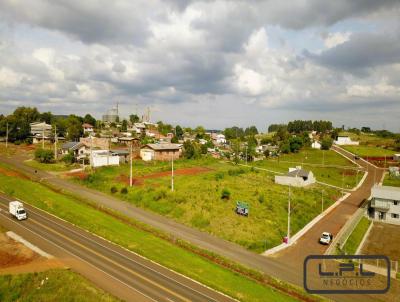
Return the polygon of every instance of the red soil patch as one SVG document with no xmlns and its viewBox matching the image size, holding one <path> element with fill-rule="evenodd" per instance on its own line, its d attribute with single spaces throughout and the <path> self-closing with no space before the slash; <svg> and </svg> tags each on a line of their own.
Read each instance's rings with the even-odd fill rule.
<svg viewBox="0 0 400 302">
<path fill-rule="evenodd" d="M 193 167 L 191 168 L 183 168 L 175 170 L 174 171 L 174 176 L 185 175 L 194 175 L 207 172 L 212 171 L 212 169 L 203 167 Z M 146 175 L 143 176 L 138 178 L 133 178 L 133 185 L 143 185 L 144 181 L 144 179 L 152 179 L 164 177 L 167 177 L 171 175 L 171 171 L 162 171 L 164 172 L 159 172 Z M 122 182 L 128 184 L 129 184 L 129 177 L 124 175 L 121 175 L 116 178 L 116 181 Z"/>
<path fill-rule="evenodd" d="M 80 171 L 78 172 L 74 172 L 66 173 L 67 176 L 74 177 L 78 178 L 82 180 L 86 179 L 88 176 L 88 174 L 84 172 Z"/>
<path fill-rule="evenodd" d="M 344 173 L 345 176 L 353 176 L 357 173 L 355 171 L 351 170 L 345 170 Z"/>
<path fill-rule="evenodd" d="M 22 178 L 23 179 L 28 179 L 28 177 L 26 177 L 26 176 L 15 171 L 10 170 L 6 169 L 0 167 L 0 174 L 2 174 L 6 176 Z"/>
</svg>

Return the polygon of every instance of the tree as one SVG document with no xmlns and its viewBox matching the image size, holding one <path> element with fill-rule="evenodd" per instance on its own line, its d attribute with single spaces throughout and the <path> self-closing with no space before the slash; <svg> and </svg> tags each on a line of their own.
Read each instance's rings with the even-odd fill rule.
<svg viewBox="0 0 400 302">
<path fill-rule="evenodd" d="M 139 122 L 140 120 L 139 116 L 136 114 L 131 114 L 129 117 L 129 119 L 132 124 L 135 123 Z"/>
<path fill-rule="evenodd" d="M 69 140 L 78 141 L 81 136 L 83 132 L 82 126 L 82 122 L 81 121 L 78 117 L 74 115 L 70 115 L 67 119 L 66 123 L 67 125 L 67 136 Z"/>
<path fill-rule="evenodd" d="M 321 149 L 324 150 L 328 150 L 332 147 L 333 141 L 333 139 L 329 137 L 324 137 L 321 141 Z"/>
<path fill-rule="evenodd" d="M 177 137 L 178 136 L 175 136 L 171 138 L 171 143 L 178 143 L 179 141 Z"/>
<path fill-rule="evenodd" d="M 184 133 L 182 128 L 180 127 L 182 126 L 177 125 L 175 128 L 175 135 L 178 139 L 182 139 L 183 137 L 183 133 Z"/>
<path fill-rule="evenodd" d="M 40 120 L 48 124 L 52 124 L 54 116 L 53 116 L 51 112 L 44 112 L 40 114 Z"/>
<path fill-rule="evenodd" d="M 122 122 L 121 129 L 123 131 L 127 131 L 127 127 L 128 123 L 126 119 L 125 118 Z"/>
<path fill-rule="evenodd" d="M 365 133 L 370 133 L 371 132 L 371 128 L 369 127 L 365 127 L 365 126 L 361 128 L 361 131 Z"/>
<path fill-rule="evenodd" d="M 283 128 L 287 128 L 287 125 L 285 124 L 272 124 L 268 126 L 268 131 L 269 133 L 271 132 L 275 132 L 279 130 L 277 129 Z"/>
<path fill-rule="evenodd" d="M 296 153 L 302 148 L 303 144 L 304 143 L 302 138 L 300 137 L 294 137 L 296 136 L 289 138 L 290 151 L 294 153 Z"/>
<path fill-rule="evenodd" d="M 249 136 L 253 136 L 258 134 L 258 130 L 257 130 L 256 126 L 252 125 L 254 126 L 250 126 L 250 127 L 245 129 L 245 135 L 247 136 L 251 135 Z"/>
<path fill-rule="evenodd" d="M 183 147 L 184 151 L 183 154 L 185 158 L 190 159 L 195 159 L 200 157 L 200 148 L 197 143 L 196 143 L 188 140 L 184 142 Z"/>
<path fill-rule="evenodd" d="M 202 126 L 197 126 L 194 130 L 195 134 L 196 132 L 196 137 L 197 139 L 201 139 L 204 138 L 205 134 L 205 128 Z"/>
<path fill-rule="evenodd" d="M 51 150 L 41 149 L 37 149 L 34 155 L 36 160 L 42 163 L 49 163 L 53 161 L 54 157 L 54 152 Z"/>
<path fill-rule="evenodd" d="M 96 119 L 89 114 L 86 114 L 84 118 L 83 119 L 83 123 L 87 123 L 93 126 L 96 126 Z"/>
</svg>

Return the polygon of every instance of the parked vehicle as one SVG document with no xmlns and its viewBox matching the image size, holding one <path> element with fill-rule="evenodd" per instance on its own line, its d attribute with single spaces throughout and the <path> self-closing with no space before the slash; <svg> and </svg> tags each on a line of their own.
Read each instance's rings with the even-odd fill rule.
<svg viewBox="0 0 400 302">
<path fill-rule="evenodd" d="M 236 210 L 235 210 L 237 214 L 245 216 L 248 216 L 249 212 L 249 205 L 247 203 L 239 201 L 237 201 L 236 206 Z"/>
<path fill-rule="evenodd" d="M 18 220 L 22 220 L 27 219 L 27 214 L 24 208 L 22 203 L 18 201 L 13 201 L 9 203 L 9 213 L 13 216 Z"/>
<path fill-rule="evenodd" d="M 332 234 L 327 232 L 323 232 L 322 235 L 319 240 L 319 243 L 326 245 L 328 245 L 332 242 L 333 238 L 333 235 Z"/>
</svg>

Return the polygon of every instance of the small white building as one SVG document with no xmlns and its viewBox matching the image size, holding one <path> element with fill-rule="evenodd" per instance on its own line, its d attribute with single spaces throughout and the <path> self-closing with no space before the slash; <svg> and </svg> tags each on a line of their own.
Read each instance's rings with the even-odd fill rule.
<svg viewBox="0 0 400 302">
<path fill-rule="evenodd" d="M 307 186 L 316 182 L 316 180 L 312 172 L 310 171 L 306 171 L 299 166 L 295 168 L 289 168 L 289 172 L 285 175 L 280 175 L 275 176 L 275 183 L 283 185 L 288 185 L 296 187 L 303 187 Z"/>
<path fill-rule="evenodd" d="M 321 145 L 318 141 L 314 141 L 311 145 L 312 148 L 317 149 L 321 149 Z"/>
<path fill-rule="evenodd" d="M 89 133 L 89 134 L 94 132 L 94 128 L 91 124 L 85 123 L 82 124 L 83 132 L 85 133 Z"/>
<path fill-rule="evenodd" d="M 90 158 L 90 162 L 92 167 L 97 167 L 115 165 L 119 165 L 120 159 L 120 157 L 116 154 L 107 150 L 92 150 Z"/>
<path fill-rule="evenodd" d="M 400 224 L 400 187 L 384 186 L 374 186 L 371 191 L 371 195 L 369 207 L 369 214 L 370 218 L 381 222 L 385 222 L 395 224 Z"/>
<path fill-rule="evenodd" d="M 334 143 L 337 145 L 359 145 L 359 142 L 354 141 L 353 142 L 349 136 L 338 136 L 336 141 L 335 139 Z"/>
<path fill-rule="evenodd" d="M 399 161 L 400 161 L 400 154 L 394 154 L 393 159 Z"/>
</svg>

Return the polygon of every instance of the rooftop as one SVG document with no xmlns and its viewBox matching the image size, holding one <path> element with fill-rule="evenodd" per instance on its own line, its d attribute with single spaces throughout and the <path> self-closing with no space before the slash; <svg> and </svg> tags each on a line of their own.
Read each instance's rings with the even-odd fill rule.
<svg viewBox="0 0 400 302">
<path fill-rule="evenodd" d="M 374 186 L 371 191 L 371 197 L 374 198 L 378 198 L 392 200 L 400 200 L 400 187 L 384 186 Z"/>
<path fill-rule="evenodd" d="M 178 150 L 182 147 L 181 146 L 180 144 L 162 143 L 160 144 L 148 144 L 144 146 L 150 148 L 154 150 Z"/>
<path fill-rule="evenodd" d="M 296 177 L 308 177 L 310 172 L 303 169 L 297 169 L 287 173 L 287 176 Z"/>
</svg>

